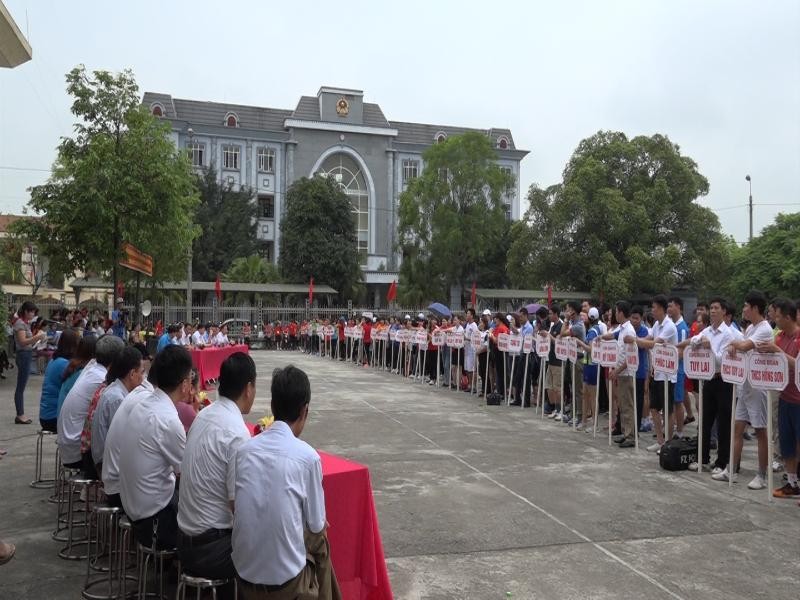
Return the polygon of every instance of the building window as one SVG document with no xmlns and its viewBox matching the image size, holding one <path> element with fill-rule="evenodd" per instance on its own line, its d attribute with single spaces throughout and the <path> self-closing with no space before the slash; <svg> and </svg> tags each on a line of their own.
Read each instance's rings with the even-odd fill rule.
<svg viewBox="0 0 800 600">
<path fill-rule="evenodd" d="M 158 118 L 160 118 L 164 116 L 164 111 L 163 107 L 159 104 L 155 104 L 151 105 L 151 111 L 152 115 Z"/>
<path fill-rule="evenodd" d="M 370 199 L 365 174 L 352 157 L 343 153 L 339 153 L 330 156 L 325 160 L 318 173 L 332 178 L 349 199 L 351 204 L 353 218 L 356 226 L 357 248 L 362 266 L 366 264 L 369 251 L 370 227 Z"/>
<path fill-rule="evenodd" d="M 436 143 L 440 143 L 444 142 L 447 138 L 447 134 L 445 132 L 441 131 L 436 134 L 434 139 Z"/>
<path fill-rule="evenodd" d="M 204 144 L 196 142 L 191 142 L 187 148 L 187 154 L 193 167 L 202 167 L 205 165 Z"/>
<path fill-rule="evenodd" d="M 223 168 L 227 169 L 238 170 L 239 168 L 239 160 L 240 150 L 238 146 L 223 146 Z"/>
<path fill-rule="evenodd" d="M 225 126 L 230 127 L 238 127 L 239 125 L 238 121 L 238 117 L 233 113 L 227 113 L 224 122 Z"/>
<path fill-rule="evenodd" d="M 258 244 L 257 249 L 258 254 L 264 259 L 269 262 L 273 262 L 274 250 L 274 242 L 269 241 Z"/>
<path fill-rule="evenodd" d="M 274 173 L 275 151 L 270 148 L 259 148 L 257 156 L 258 160 L 258 168 L 259 172 Z"/>
<path fill-rule="evenodd" d="M 415 160 L 403 160 L 402 167 L 403 165 L 403 183 L 407 184 L 413 179 L 418 177 L 418 169 L 419 163 Z"/>
<path fill-rule="evenodd" d="M 511 205 L 507 203 L 504 203 L 503 206 L 505 217 L 507 221 L 512 221 Z"/>
<path fill-rule="evenodd" d="M 449 177 L 449 170 L 443 167 L 438 169 L 438 175 L 439 179 L 443 182 L 447 182 Z"/>
<path fill-rule="evenodd" d="M 503 150 L 508 149 L 509 145 L 509 141 L 506 137 L 502 136 L 502 137 L 498 138 L 498 148 L 503 149 Z"/>
<path fill-rule="evenodd" d="M 511 177 L 513 177 L 513 171 L 511 167 L 505 166 L 500 166 L 501 171 L 505 174 Z"/>
<path fill-rule="evenodd" d="M 274 219 L 274 196 L 270 195 L 259 195 L 257 199 L 258 206 L 257 213 L 258 218 L 267 219 Z"/>
</svg>

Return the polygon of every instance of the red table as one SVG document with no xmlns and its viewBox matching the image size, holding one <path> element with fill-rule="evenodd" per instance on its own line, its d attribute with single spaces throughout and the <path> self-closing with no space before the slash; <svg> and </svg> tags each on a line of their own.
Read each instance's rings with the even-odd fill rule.
<svg viewBox="0 0 800 600">
<path fill-rule="evenodd" d="M 326 516 L 329 523 L 328 535 L 331 551 L 331 560 L 344 600 L 393 600 L 373 498 L 368 468 L 363 465 L 320 451 L 323 476 L 323 487 L 325 494 Z M 248 429 L 253 433 L 254 425 L 247 423 Z"/>
<path fill-rule="evenodd" d="M 201 389 L 206 390 L 206 381 L 217 379 L 220 373 L 221 364 L 232 354 L 239 352 L 249 353 L 249 347 L 246 345 L 233 345 L 235 346 L 217 347 L 210 347 L 202 349 L 194 349 L 190 350 L 193 362 L 198 372 Z"/>
</svg>

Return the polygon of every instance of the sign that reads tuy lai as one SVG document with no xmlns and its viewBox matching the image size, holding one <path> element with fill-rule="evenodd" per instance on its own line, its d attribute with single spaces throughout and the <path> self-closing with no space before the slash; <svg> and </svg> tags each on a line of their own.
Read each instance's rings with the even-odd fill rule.
<svg viewBox="0 0 800 600">
<path fill-rule="evenodd" d="M 683 358 L 686 375 L 689 379 L 710 380 L 715 376 L 715 358 L 711 348 L 694 348 L 690 346 L 684 350 Z"/>
<path fill-rule="evenodd" d="M 737 351 L 732 354 L 726 350 L 723 355 L 723 358 L 720 367 L 720 374 L 723 381 L 737 385 L 743 384 L 747 378 L 747 358 L 746 354 Z"/>
<path fill-rule="evenodd" d="M 667 375 L 672 375 L 677 374 L 679 362 L 679 356 L 677 348 L 669 345 L 658 344 L 653 347 L 653 367 L 654 371 L 663 373 Z"/>
<path fill-rule="evenodd" d="M 770 353 L 752 352 L 749 356 L 747 378 L 753 387 L 770 390 L 781 391 L 788 385 L 788 374 L 789 370 L 787 357 L 782 353 Z"/>
</svg>

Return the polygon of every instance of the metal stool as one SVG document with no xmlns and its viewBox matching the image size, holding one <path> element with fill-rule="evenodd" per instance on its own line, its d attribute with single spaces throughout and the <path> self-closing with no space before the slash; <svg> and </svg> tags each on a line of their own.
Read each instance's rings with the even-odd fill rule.
<svg viewBox="0 0 800 600">
<path fill-rule="evenodd" d="M 55 476 L 53 479 L 45 479 L 42 477 L 43 473 L 42 467 L 43 451 L 43 440 L 45 435 L 50 436 L 54 435 L 54 432 L 46 430 L 40 429 L 37 434 L 35 473 L 35 479 L 30 483 L 30 487 L 38 489 L 42 489 L 54 487 L 56 480 Z"/>
<path fill-rule="evenodd" d="M 132 526 L 128 516 L 122 515 L 119 519 L 118 524 L 120 532 L 118 536 L 118 549 L 117 554 L 119 562 L 118 581 L 119 598 L 123 600 L 135 594 L 138 594 L 138 577 L 134 575 L 129 575 L 127 571 L 134 567 L 138 574 L 138 550 L 135 548 L 131 549 L 131 536 Z M 127 585 L 129 581 L 137 583 L 137 591 L 127 592 Z"/>
<path fill-rule="evenodd" d="M 165 559 L 171 559 L 177 556 L 177 548 L 159 550 L 154 547 L 147 547 L 138 542 L 137 546 L 138 582 L 138 600 L 147 600 L 147 598 L 157 598 L 161 600 L 165 599 L 164 592 L 164 563 Z M 151 558 L 153 562 L 153 574 L 158 588 L 158 592 L 147 593 L 147 574 Z"/>
<path fill-rule="evenodd" d="M 69 500 L 74 492 L 70 485 L 70 480 L 80 476 L 80 469 L 64 467 L 59 461 L 59 473 L 56 484 L 57 522 L 57 526 L 51 536 L 53 540 L 64 542 L 68 541 L 68 534 L 64 532 L 68 531 L 69 516 Z M 85 525 L 85 516 L 83 522 L 75 521 L 73 525 Z"/>
<path fill-rule="evenodd" d="M 191 576 L 185 573 L 181 573 L 176 595 L 176 600 L 185 600 L 186 587 L 195 588 L 195 599 L 200 600 L 203 590 L 211 589 L 212 600 L 217 600 L 217 588 L 229 584 L 231 579 L 210 579 Z M 236 580 L 234 578 L 234 598 L 238 597 L 238 588 Z"/>
<path fill-rule="evenodd" d="M 66 560 L 81 560 L 88 557 L 89 546 L 92 540 L 91 521 L 90 517 L 91 513 L 91 492 L 94 491 L 96 500 L 96 491 L 100 483 L 98 480 L 84 479 L 75 477 L 69 480 L 69 491 L 67 505 L 67 545 L 59 551 L 58 556 Z M 77 491 L 79 493 L 85 489 L 85 497 L 83 510 L 84 514 L 83 522 L 76 519 L 76 513 L 81 512 L 76 509 L 74 498 Z M 85 546 L 85 552 L 76 551 L 76 547 Z M 83 528 L 83 534 L 79 536 L 75 531 Z"/>
<path fill-rule="evenodd" d="M 117 587 L 119 583 L 118 571 L 119 567 L 118 560 L 125 560 L 118 556 L 120 531 L 118 525 L 119 519 L 122 512 L 120 508 L 96 505 L 92 510 L 90 524 L 90 530 L 95 532 L 94 540 L 90 540 L 85 583 L 82 592 L 82 597 L 91 600 L 115 600 L 118 596 Z M 102 584 L 106 585 L 105 593 L 96 593 L 91 590 Z M 102 575 L 93 577 L 92 571 Z"/>
<path fill-rule="evenodd" d="M 63 480 L 63 465 L 60 456 L 60 449 L 56 441 L 56 443 L 55 471 L 54 476 L 55 481 L 54 484 L 55 488 L 53 494 L 48 498 L 48 502 L 53 503 L 58 503 L 61 491 L 61 485 Z"/>
</svg>

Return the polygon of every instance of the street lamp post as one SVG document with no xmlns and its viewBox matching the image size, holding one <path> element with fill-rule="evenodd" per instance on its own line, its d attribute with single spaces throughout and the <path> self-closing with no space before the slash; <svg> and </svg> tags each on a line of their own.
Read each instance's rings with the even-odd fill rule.
<svg viewBox="0 0 800 600">
<path fill-rule="evenodd" d="M 746 174 L 746 180 L 749 185 L 749 201 L 748 205 L 749 209 L 749 240 L 747 241 L 752 241 L 753 235 L 753 210 L 752 187 L 751 176 Z"/>
</svg>

